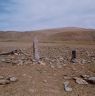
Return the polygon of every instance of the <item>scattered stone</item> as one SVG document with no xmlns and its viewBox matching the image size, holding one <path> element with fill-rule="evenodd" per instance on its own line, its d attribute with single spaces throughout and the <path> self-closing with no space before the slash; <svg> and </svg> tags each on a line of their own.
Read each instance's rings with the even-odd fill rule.
<svg viewBox="0 0 95 96">
<path fill-rule="evenodd" d="M 62 61 L 65 59 L 62 57 L 60 57 L 59 60 Z"/>
<path fill-rule="evenodd" d="M 46 66 L 44 65 L 46 65 L 45 62 L 41 61 L 39 61 L 40 65 Z"/>
<path fill-rule="evenodd" d="M 66 76 L 62 77 L 66 80 L 68 80 L 72 79 L 72 77 Z"/>
<path fill-rule="evenodd" d="M 4 79 L 4 76 L 0 76 L 0 79 Z"/>
<path fill-rule="evenodd" d="M 23 65 L 23 61 L 21 60 L 19 60 L 18 63 L 18 65 Z"/>
<path fill-rule="evenodd" d="M 77 81 L 75 82 L 82 85 L 87 85 L 89 83 L 84 80 L 80 78 L 76 77 L 72 78 Z"/>
<path fill-rule="evenodd" d="M 54 65 L 49 66 L 53 69 L 55 68 Z"/>
<path fill-rule="evenodd" d="M 74 71 L 76 71 L 78 70 L 74 67 L 72 67 L 73 72 Z"/>
<path fill-rule="evenodd" d="M 10 83 L 10 81 L 9 80 L 1 79 L 0 80 L 0 85 L 5 85 Z"/>
<path fill-rule="evenodd" d="M 8 77 L 7 80 L 9 80 L 11 82 L 16 82 L 17 80 L 17 78 L 15 77 Z"/>
<path fill-rule="evenodd" d="M 47 80 L 43 80 L 44 83 L 47 83 Z"/>
<path fill-rule="evenodd" d="M 18 56 L 19 54 L 18 53 L 14 53 L 14 55 Z"/>
<path fill-rule="evenodd" d="M 79 75 L 84 79 L 86 79 L 90 77 L 89 75 Z"/>
<path fill-rule="evenodd" d="M 95 77 L 90 77 L 86 80 L 89 82 L 93 84 L 95 84 Z"/>
<path fill-rule="evenodd" d="M 86 64 L 86 60 L 83 59 L 81 62 L 83 63 L 81 64 Z"/>
<path fill-rule="evenodd" d="M 11 63 L 11 61 L 12 60 L 8 59 L 4 62 L 7 63 Z"/>
<path fill-rule="evenodd" d="M 67 64 L 63 64 L 63 67 L 67 66 Z"/>
<path fill-rule="evenodd" d="M 61 69 L 62 67 L 59 63 L 59 66 L 57 63 L 57 68 Z"/>
<path fill-rule="evenodd" d="M 91 63 L 91 61 L 88 61 L 88 63 Z"/>
<path fill-rule="evenodd" d="M 1 59 L 1 62 L 5 62 L 6 60 L 5 59 Z"/>
<path fill-rule="evenodd" d="M 27 74 L 23 74 L 22 76 L 27 76 Z"/>
<path fill-rule="evenodd" d="M 77 63 L 77 60 L 76 59 L 72 59 L 71 61 L 73 64 Z"/>
<path fill-rule="evenodd" d="M 14 65 L 18 64 L 18 61 L 16 60 L 14 61 L 12 61 L 12 65 Z"/>
<path fill-rule="evenodd" d="M 65 81 L 64 84 L 64 88 L 66 92 L 71 92 L 72 90 L 71 86 L 70 88 L 69 85 L 69 81 Z"/>
</svg>

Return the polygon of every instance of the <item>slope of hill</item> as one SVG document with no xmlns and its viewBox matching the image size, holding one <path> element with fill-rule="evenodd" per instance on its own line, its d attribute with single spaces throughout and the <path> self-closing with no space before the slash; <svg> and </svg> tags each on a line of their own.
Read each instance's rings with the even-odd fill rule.
<svg viewBox="0 0 95 96">
<path fill-rule="evenodd" d="M 95 30 L 87 29 L 79 29 L 73 28 L 75 29 L 63 29 L 63 32 L 56 33 L 50 36 L 50 37 L 52 40 L 56 40 L 60 41 L 61 39 L 61 41 L 66 40 L 85 40 L 94 41 L 95 39 Z"/>
<path fill-rule="evenodd" d="M 43 40 L 56 41 L 61 41 L 66 40 L 64 41 L 69 40 L 81 40 L 79 41 L 84 40 L 95 41 L 95 29 L 86 29 L 82 28 L 70 27 L 67 27 L 63 28 L 55 29 L 41 30 L 37 31 L 25 32 L 0 32 L 0 41 L 24 41 L 22 40 L 26 41 L 30 41 L 34 38 L 33 37 L 37 36 L 39 39 L 39 40 Z"/>
</svg>

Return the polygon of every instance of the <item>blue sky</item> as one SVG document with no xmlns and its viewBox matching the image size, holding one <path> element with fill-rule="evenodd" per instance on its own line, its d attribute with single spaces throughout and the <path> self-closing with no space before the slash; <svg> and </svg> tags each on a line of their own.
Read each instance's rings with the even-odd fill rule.
<svg viewBox="0 0 95 96">
<path fill-rule="evenodd" d="M 5 30 L 3 31 L 10 30 L 16 30 L 20 31 L 31 30 L 35 30 L 51 28 L 68 27 L 78 27 L 91 28 L 95 28 L 95 0 L 0 0 L 0 30 Z"/>
</svg>

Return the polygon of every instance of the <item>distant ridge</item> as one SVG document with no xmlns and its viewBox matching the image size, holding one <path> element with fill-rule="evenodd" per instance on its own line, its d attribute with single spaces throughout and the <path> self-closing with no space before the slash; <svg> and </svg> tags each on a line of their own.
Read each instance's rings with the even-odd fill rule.
<svg viewBox="0 0 95 96">
<path fill-rule="evenodd" d="M 56 40 L 60 41 L 61 39 L 61 41 L 66 40 L 89 40 L 94 41 L 95 39 L 95 29 L 88 29 L 76 27 L 66 27 L 62 28 L 48 29 L 44 30 L 32 31 L 21 32 L 13 31 L 0 31 L 0 41 L 22 41 L 20 40 L 31 41 L 36 35 L 39 39 L 40 40 L 49 40 L 47 39 L 52 40 Z"/>
</svg>

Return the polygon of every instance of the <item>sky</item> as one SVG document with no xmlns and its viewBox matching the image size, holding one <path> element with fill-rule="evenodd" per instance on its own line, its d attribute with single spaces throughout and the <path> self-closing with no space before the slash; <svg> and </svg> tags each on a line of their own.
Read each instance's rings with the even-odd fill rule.
<svg viewBox="0 0 95 96">
<path fill-rule="evenodd" d="M 43 29 L 53 28 L 70 27 L 75 27 L 90 28 L 94 28 L 95 30 L 95 0 L 0 0 L 0 30 L 3 31 L 7 31 L 11 30 L 22 31 L 38 30 Z"/>
</svg>

